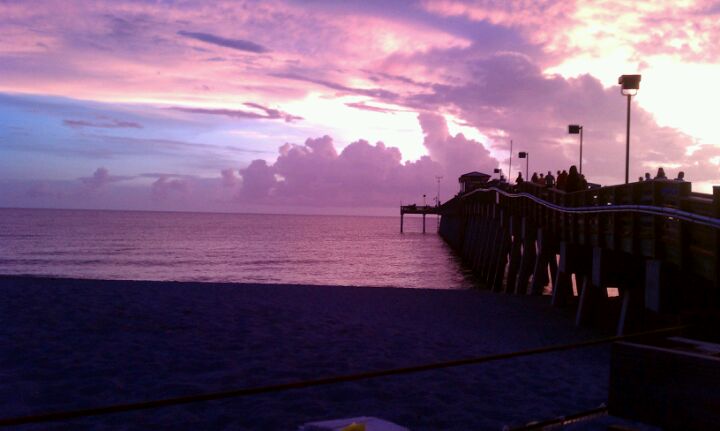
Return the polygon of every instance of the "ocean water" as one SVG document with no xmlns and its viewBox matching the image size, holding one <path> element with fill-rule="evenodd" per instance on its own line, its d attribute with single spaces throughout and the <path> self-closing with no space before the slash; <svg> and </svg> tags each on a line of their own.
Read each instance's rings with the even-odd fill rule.
<svg viewBox="0 0 720 431">
<path fill-rule="evenodd" d="M 0 274 L 24 274 L 44 276 L 115 279 L 279 283 L 454 289 L 473 287 L 471 275 L 463 269 L 458 259 L 436 233 L 436 218 L 427 218 L 427 234 L 421 234 L 421 218 L 406 217 L 404 234 L 399 234 L 399 217 L 312 216 L 71 210 L 0 209 Z"/>
</svg>

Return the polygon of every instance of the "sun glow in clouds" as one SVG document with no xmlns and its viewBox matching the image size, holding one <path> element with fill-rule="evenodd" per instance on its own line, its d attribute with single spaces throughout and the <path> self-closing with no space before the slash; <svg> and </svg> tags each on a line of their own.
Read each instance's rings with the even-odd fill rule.
<svg viewBox="0 0 720 431">
<path fill-rule="evenodd" d="M 372 102 L 352 96 L 330 98 L 320 93 L 311 93 L 302 100 L 292 101 L 283 105 L 285 109 L 305 119 L 297 125 L 309 132 L 312 136 L 331 135 L 341 147 L 363 138 L 372 143 L 381 141 L 387 146 L 399 148 L 404 160 L 414 160 L 427 153 L 422 145 L 423 137 L 417 118 L 417 113 L 397 106 Z M 367 109 L 352 107 L 353 103 Z"/>
</svg>

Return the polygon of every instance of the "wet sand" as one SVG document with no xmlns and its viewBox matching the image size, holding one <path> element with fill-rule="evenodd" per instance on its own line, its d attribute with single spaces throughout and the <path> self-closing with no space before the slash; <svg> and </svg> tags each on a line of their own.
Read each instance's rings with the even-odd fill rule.
<svg viewBox="0 0 720 431">
<path fill-rule="evenodd" d="M 606 335 L 593 330 L 576 328 L 567 313 L 549 306 L 547 298 L 516 297 L 476 290 L 455 291 L 422 289 L 50 279 L 0 276 L 0 378 L 0 417 L 188 395 L 404 366 L 574 342 Z M 294 430 L 304 422 L 354 416 L 377 416 L 415 430 L 495 429 L 592 409 L 606 401 L 609 366 L 609 345 L 470 366 L 242 398 L 81 419 L 68 422 L 25 426 L 18 429 L 113 429 Z M 576 429 L 606 429 L 608 418 Z"/>
</svg>

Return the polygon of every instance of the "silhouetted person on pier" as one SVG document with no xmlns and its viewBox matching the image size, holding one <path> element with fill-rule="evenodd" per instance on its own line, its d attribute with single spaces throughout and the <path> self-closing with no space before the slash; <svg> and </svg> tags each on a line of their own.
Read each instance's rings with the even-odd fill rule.
<svg viewBox="0 0 720 431">
<path fill-rule="evenodd" d="M 565 186 L 565 192 L 574 192 L 580 190 L 581 183 L 580 182 L 580 177 L 576 165 L 571 165 L 566 181 Z"/>
<path fill-rule="evenodd" d="M 684 181 L 684 172 L 682 171 L 680 171 L 675 179 L 675 181 Z"/>
<path fill-rule="evenodd" d="M 643 180 L 643 176 L 639 176 L 641 177 L 638 177 L 638 182 L 642 182 Z"/>
<path fill-rule="evenodd" d="M 659 167 L 656 175 L 654 179 L 659 180 L 667 180 L 667 177 L 663 168 L 661 167 Z"/>
<path fill-rule="evenodd" d="M 564 169 L 563 171 L 558 174 L 558 177 L 556 181 L 556 185 L 558 189 L 562 190 L 566 190 L 566 185 L 568 174 Z"/>
<path fill-rule="evenodd" d="M 587 190 L 588 187 L 588 183 L 584 175 L 585 174 L 580 174 L 580 190 Z"/>
<path fill-rule="evenodd" d="M 545 177 L 545 185 L 548 187 L 553 187 L 555 184 L 555 178 L 552 174 L 551 171 L 548 171 L 547 175 Z"/>
<path fill-rule="evenodd" d="M 524 181 L 523 177 L 521 172 L 518 172 L 518 177 L 516 179 L 516 184 L 522 184 Z"/>
<path fill-rule="evenodd" d="M 537 184 L 538 182 L 538 176 L 536 172 L 535 171 L 531 177 L 531 182 Z"/>
<path fill-rule="evenodd" d="M 645 181 L 649 181 L 652 180 L 650 173 L 647 173 L 646 171 L 645 176 Z"/>
</svg>

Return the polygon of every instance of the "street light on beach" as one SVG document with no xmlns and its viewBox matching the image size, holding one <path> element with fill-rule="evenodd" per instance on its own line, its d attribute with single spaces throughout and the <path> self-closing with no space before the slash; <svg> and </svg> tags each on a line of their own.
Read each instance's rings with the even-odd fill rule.
<svg viewBox="0 0 720 431">
<path fill-rule="evenodd" d="M 580 136 L 580 150 L 579 169 L 579 173 L 582 174 L 582 162 L 583 134 L 583 126 L 579 125 L 569 125 L 568 128 L 568 133 L 571 134 L 579 134 Z"/>
<path fill-rule="evenodd" d="M 628 184 L 629 180 L 629 162 L 630 140 L 630 123 L 631 101 L 632 96 L 636 95 L 639 89 L 639 85 L 641 80 L 641 75 L 638 74 L 634 75 L 621 75 L 618 80 L 618 82 L 621 86 L 621 94 L 627 97 L 627 115 L 626 138 L 626 147 L 625 170 L 625 184 Z"/>
</svg>

